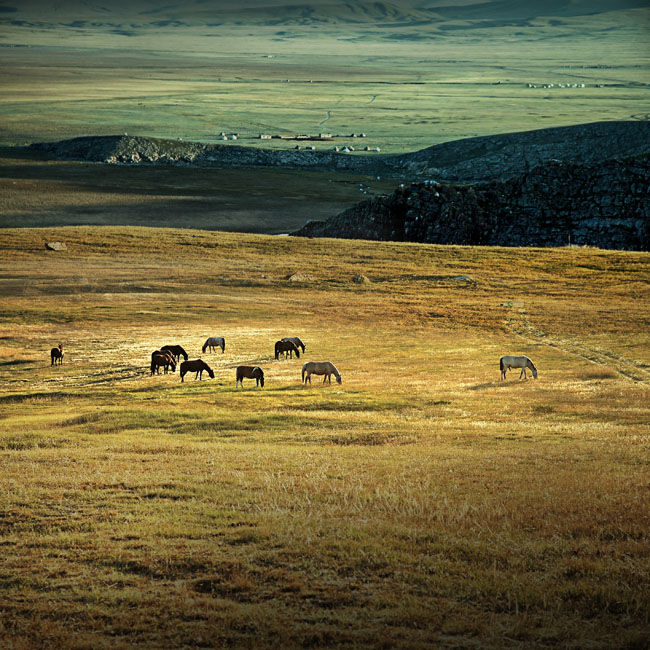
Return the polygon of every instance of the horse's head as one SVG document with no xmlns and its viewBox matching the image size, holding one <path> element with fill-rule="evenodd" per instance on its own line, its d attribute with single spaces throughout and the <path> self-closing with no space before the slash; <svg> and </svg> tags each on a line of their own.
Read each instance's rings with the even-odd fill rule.
<svg viewBox="0 0 650 650">
<path fill-rule="evenodd" d="M 336 380 L 338 384 L 340 384 L 342 383 L 342 379 L 340 374 L 336 375 Z"/>
<path fill-rule="evenodd" d="M 536 367 L 532 366 L 534 367 L 531 368 L 533 377 L 534 378 L 536 379 L 538 375 L 538 371 L 537 371 Z"/>
<path fill-rule="evenodd" d="M 206 363 L 205 365 L 205 369 L 211 379 L 214 379 L 215 376 L 213 371 Z"/>
<path fill-rule="evenodd" d="M 257 374 L 260 384 L 261 387 L 264 387 L 264 374 L 261 368 L 257 367 L 255 369 L 255 374 Z"/>
</svg>

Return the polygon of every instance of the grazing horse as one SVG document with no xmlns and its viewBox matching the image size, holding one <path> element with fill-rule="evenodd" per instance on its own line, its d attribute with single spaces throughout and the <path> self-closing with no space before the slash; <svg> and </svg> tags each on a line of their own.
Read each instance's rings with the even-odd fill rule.
<svg viewBox="0 0 650 650">
<path fill-rule="evenodd" d="M 209 337 L 205 342 L 202 348 L 202 352 L 205 353 L 208 348 L 212 352 L 215 348 L 220 347 L 223 354 L 225 351 L 225 339 L 222 337 Z"/>
<path fill-rule="evenodd" d="M 331 386 L 331 375 L 334 374 L 338 383 L 342 383 L 341 375 L 335 366 L 331 362 L 328 361 L 324 362 L 308 362 L 303 365 L 302 370 L 302 381 L 306 384 L 308 380 L 311 385 L 311 374 L 324 375 L 323 384 L 328 380 Z"/>
<path fill-rule="evenodd" d="M 184 349 L 179 345 L 166 345 L 161 347 L 161 351 L 166 352 L 164 351 L 169 351 L 174 357 L 175 361 L 180 361 L 180 356 L 184 356 L 183 357 L 186 362 L 188 359 L 188 355 Z"/>
<path fill-rule="evenodd" d="M 534 378 L 537 378 L 538 372 L 531 359 L 526 356 L 516 356 L 508 355 L 500 358 L 501 381 L 502 380 L 506 379 L 506 374 L 509 369 L 514 368 L 521 368 L 519 380 L 523 377 L 527 379 L 526 370 L 527 368 L 531 370 Z"/>
<path fill-rule="evenodd" d="M 176 363 L 171 352 L 157 350 L 152 353 L 151 358 L 151 374 L 159 374 L 159 367 L 164 367 L 165 374 L 167 374 L 169 366 L 174 373 L 176 368 Z"/>
<path fill-rule="evenodd" d="M 306 347 L 304 343 L 302 342 L 300 338 L 296 337 L 286 337 L 281 340 L 284 341 L 290 341 L 294 343 L 297 347 L 301 348 L 301 349 L 303 353 L 304 354 Z M 292 351 L 290 351 L 290 356 L 292 356 Z"/>
<path fill-rule="evenodd" d="M 236 389 L 240 382 L 243 389 L 243 378 L 256 379 L 256 386 L 264 387 L 264 374 L 261 368 L 257 366 L 238 366 L 236 370 Z"/>
<path fill-rule="evenodd" d="M 207 363 L 200 359 L 189 361 L 183 361 L 180 365 L 180 370 L 181 382 L 184 382 L 184 377 L 187 372 L 195 372 L 195 381 L 198 377 L 201 381 L 203 371 L 207 372 L 210 378 L 214 378 L 214 373 Z"/>
<path fill-rule="evenodd" d="M 286 360 L 288 353 L 295 353 L 297 358 L 301 357 L 300 356 L 300 352 L 297 345 L 292 341 L 287 339 L 283 339 L 276 342 L 275 345 L 275 359 L 278 360 L 280 353 L 284 352 Z"/>
<path fill-rule="evenodd" d="M 64 354 L 63 349 L 63 345 L 59 343 L 58 347 L 56 347 L 51 349 L 51 366 L 57 364 L 62 365 L 63 358 Z"/>
</svg>

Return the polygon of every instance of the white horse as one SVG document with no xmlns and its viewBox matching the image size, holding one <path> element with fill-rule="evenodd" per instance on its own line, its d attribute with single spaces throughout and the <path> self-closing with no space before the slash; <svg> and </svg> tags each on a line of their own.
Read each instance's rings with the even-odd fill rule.
<svg viewBox="0 0 650 650">
<path fill-rule="evenodd" d="M 514 368 L 521 368 L 520 377 L 521 380 L 522 377 L 527 378 L 526 371 L 527 368 L 532 371 L 533 378 L 537 378 L 538 373 L 536 368 L 531 359 L 526 356 L 517 356 L 507 355 L 500 358 L 501 381 L 502 380 L 506 379 L 507 370 Z"/>
<path fill-rule="evenodd" d="M 209 337 L 204 344 L 202 348 L 202 352 L 205 353 L 207 348 L 209 348 L 211 352 L 214 351 L 215 348 L 220 347 L 223 354 L 225 350 L 225 339 L 222 337 Z"/>
<path fill-rule="evenodd" d="M 323 384 L 328 380 L 331 385 L 331 375 L 334 374 L 338 383 L 342 383 L 341 375 L 335 366 L 331 362 L 328 361 L 324 362 L 308 362 L 303 365 L 302 370 L 302 381 L 306 384 L 308 380 L 311 385 L 311 374 L 324 375 Z"/>
</svg>

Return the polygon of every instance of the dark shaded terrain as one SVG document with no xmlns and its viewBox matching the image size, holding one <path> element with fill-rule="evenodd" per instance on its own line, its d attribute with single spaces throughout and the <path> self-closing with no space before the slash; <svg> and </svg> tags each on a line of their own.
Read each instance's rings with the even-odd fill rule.
<svg viewBox="0 0 650 650">
<path fill-rule="evenodd" d="M 400 187 L 389 196 L 368 200 L 327 221 L 309 223 L 295 234 L 305 236 L 406 241 L 441 244 L 520 246 L 561 246 L 572 244 L 614 249 L 650 250 L 650 154 L 592 164 L 549 161 L 505 181 L 495 180 L 468 185 L 449 184 L 430 181 Z"/>
</svg>

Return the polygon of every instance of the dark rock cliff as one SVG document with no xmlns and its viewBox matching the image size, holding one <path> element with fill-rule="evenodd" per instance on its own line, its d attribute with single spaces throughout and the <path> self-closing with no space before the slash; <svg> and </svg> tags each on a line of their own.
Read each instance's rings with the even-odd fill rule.
<svg viewBox="0 0 650 650">
<path fill-rule="evenodd" d="M 400 187 L 389 196 L 368 200 L 324 222 L 310 222 L 294 235 L 314 237 L 334 237 L 402 241 L 443 244 L 522 246 L 562 246 L 572 244 L 619 249 L 650 250 L 650 154 L 595 164 L 582 164 L 549 161 L 505 181 L 496 180 L 466 185 L 427 181 Z"/>
</svg>

